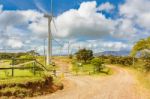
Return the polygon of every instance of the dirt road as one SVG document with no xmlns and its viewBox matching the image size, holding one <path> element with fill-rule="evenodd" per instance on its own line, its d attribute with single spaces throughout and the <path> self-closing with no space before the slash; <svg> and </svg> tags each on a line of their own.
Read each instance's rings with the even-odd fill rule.
<svg viewBox="0 0 150 99">
<path fill-rule="evenodd" d="M 38 98 L 36 96 L 36 99 L 147 99 L 148 94 L 142 89 L 139 86 L 137 82 L 133 77 L 131 74 L 130 74 L 124 69 L 120 67 L 118 67 L 112 66 L 113 70 L 117 71 L 116 72 L 114 75 L 110 76 L 101 77 L 83 76 L 66 76 L 66 80 L 64 82 L 65 87 L 64 90 L 60 91 L 57 92 L 50 95 L 38 97 Z M 62 67 L 64 64 L 61 62 L 59 63 L 63 64 Z"/>
</svg>

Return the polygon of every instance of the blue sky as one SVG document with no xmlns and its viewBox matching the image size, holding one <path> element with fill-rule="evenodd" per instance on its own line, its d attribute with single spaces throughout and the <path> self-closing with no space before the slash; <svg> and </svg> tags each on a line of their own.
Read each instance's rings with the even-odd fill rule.
<svg viewBox="0 0 150 99">
<path fill-rule="evenodd" d="M 53 0 L 53 6 L 54 18 L 55 24 L 57 28 L 57 32 L 52 22 L 52 32 L 54 37 L 57 41 L 61 43 L 61 48 L 57 42 L 53 40 L 53 49 L 55 50 L 54 54 L 63 53 L 68 53 L 66 52 L 68 42 L 72 43 L 71 44 L 72 52 L 74 52 L 80 47 L 84 48 L 89 48 L 94 50 L 94 52 L 99 52 L 109 50 L 130 50 L 135 42 L 143 38 L 150 36 L 150 31 L 149 27 L 150 23 L 149 16 L 150 18 L 150 12 L 149 8 L 150 2 L 149 0 Z M 44 13 L 50 13 L 50 0 L 0 0 L 0 12 L 2 12 L 0 15 L 0 27 L 1 41 L 0 39 L 1 48 L 6 47 L 14 49 L 23 49 L 27 50 L 36 48 L 40 53 L 43 48 L 43 39 L 46 39 L 47 35 L 47 20 L 43 16 Z M 60 49 L 64 49 L 61 51 L 60 53 Z M 4 41 L 6 44 L 4 45 Z"/>
<path fill-rule="evenodd" d="M 44 9 L 45 10 L 48 12 L 50 12 L 50 0 L 27 0 L 29 1 L 25 0 L 0 0 L 0 3 L 4 5 L 4 10 L 22 10 L 33 9 L 40 10 L 36 5 L 37 3 L 41 5 Z M 79 7 L 82 2 L 93 1 L 95 0 L 53 0 L 53 7 L 54 5 L 53 9 L 56 16 L 57 15 L 63 13 L 63 12 L 68 10 L 71 9 L 75 8 L 75 9 L 79 8 Z M 118 5 L 124 2 L 124 0 L 96 0 L 97 4 L 98 5 L 103 4 L 101 3 L 109 2 L 116 6 L 117 9 Z"/>
<path fill-rule="evenodd" d="M 45 6 L 45 7 L 50 9 L 50 0 L 27 0 L 29 1 L 25 0 L 0 0 L 0 3 L 4 5 L 4 9 L 14 10 L 19 9 L 25 9 L 23 10 L 30 9 L 36 9 L 36 5 L 35 2 L 39 2 Z M 78 8 L 82 2 L 93 1 L 95 0 L 70 0 L 72 1 L 68 0 L 53 0 L 53 4 L 55 9 L 57 10 L 62 9 L 65 11 L 65 10 L 69 10 L 71 8 Z M 118 5 L 119 3 L 123 3 L 125 1 L 121 0 L 96 0 L 96 1 L 98 5 L 105 2 L 109 2 L 113 4 Z"/>
</svg>

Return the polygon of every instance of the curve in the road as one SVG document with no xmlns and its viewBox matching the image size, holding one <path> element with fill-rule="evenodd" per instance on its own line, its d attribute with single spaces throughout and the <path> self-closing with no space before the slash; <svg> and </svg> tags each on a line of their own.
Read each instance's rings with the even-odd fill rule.
<svg viewBox="0 0 150 99">
<path fill-rule="evenodd" d="M 120 67 L 112 66 L 111 68 L 116 71 L 118 72 L 114 74 L 114 75 L 102 77 L 84 76 L 67 76 L 65 81 L 64 82 L 65 87 L 64 90 L 60 91 L 57 92 L 50 95 L 38 97 L 35 98 L 38 99 L 148 99 L 147 96 L 147 94 L 141 94 L 143 90 L 141 90 L 137 82 L 133 76 L 126 70 Z"/>
</svg>

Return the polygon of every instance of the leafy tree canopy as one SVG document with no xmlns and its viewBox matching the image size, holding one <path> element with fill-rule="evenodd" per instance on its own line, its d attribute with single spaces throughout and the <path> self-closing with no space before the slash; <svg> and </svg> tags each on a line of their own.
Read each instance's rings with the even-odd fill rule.
<svg viewBox="0 0 150 99">
<path fill-rule="evenodd" d="M 96 71 L 100 72 L 103 68 L 104 68 L 102 64 L 105 63 L 99 58 L 93 58 L 91 61 L 91 65 L 92 63 L 95 67 Z"/>
<path fill-rule="evenodd" d="M 93 51 L 91 50 L 86 49 L 84 48 L 85 49 L 80 49 L 76 54 L 76 58 L 81 61 L 84 60 L 82 61 L 87 62 L 87 60 L 89 60 L 93 58 Z"/>
<path fill-rule="evenodd" d="M 150 37 L 149 37 L 145 39 L 142 39 L 135 44 L 131 52 L 131 55 L 134 56 L 140 51 L 145 50 L 145 49 L 150 50 Z"/>
</svg>

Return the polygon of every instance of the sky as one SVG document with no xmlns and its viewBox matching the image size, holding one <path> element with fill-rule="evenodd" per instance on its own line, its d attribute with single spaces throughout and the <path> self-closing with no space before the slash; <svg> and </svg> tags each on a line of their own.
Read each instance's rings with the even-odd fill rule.
<svg viewBox="0 0 150 99">
<path fill-rule="evenodd" d="M 74 53 L 81 48 L 85 48 L 92 49 L 95 53 L 105 51 L 114 51 L 127 50 L 131 50 L 133 45 L 139 40 L 146 37 L 150 36 L 150 11 L 149 7 L 150 3 L 150 0 L 53 0 L 53 20 L 51 24 L 52 31 L 53 37 L 53 54 L 67 54 L 68 44 L 70 47 L 70 53 Z M 0 49 L 8 49 L 16 51 L 21 51 L 36 50 L 42 54 L 44 47 L 44 41 L 47 37 L 48 30 L 47 19 L 43 17 L 45 13 L 50 14 L 51 12 L 51 4 L 50 0 L 0 0 Z"/>
</svg>

